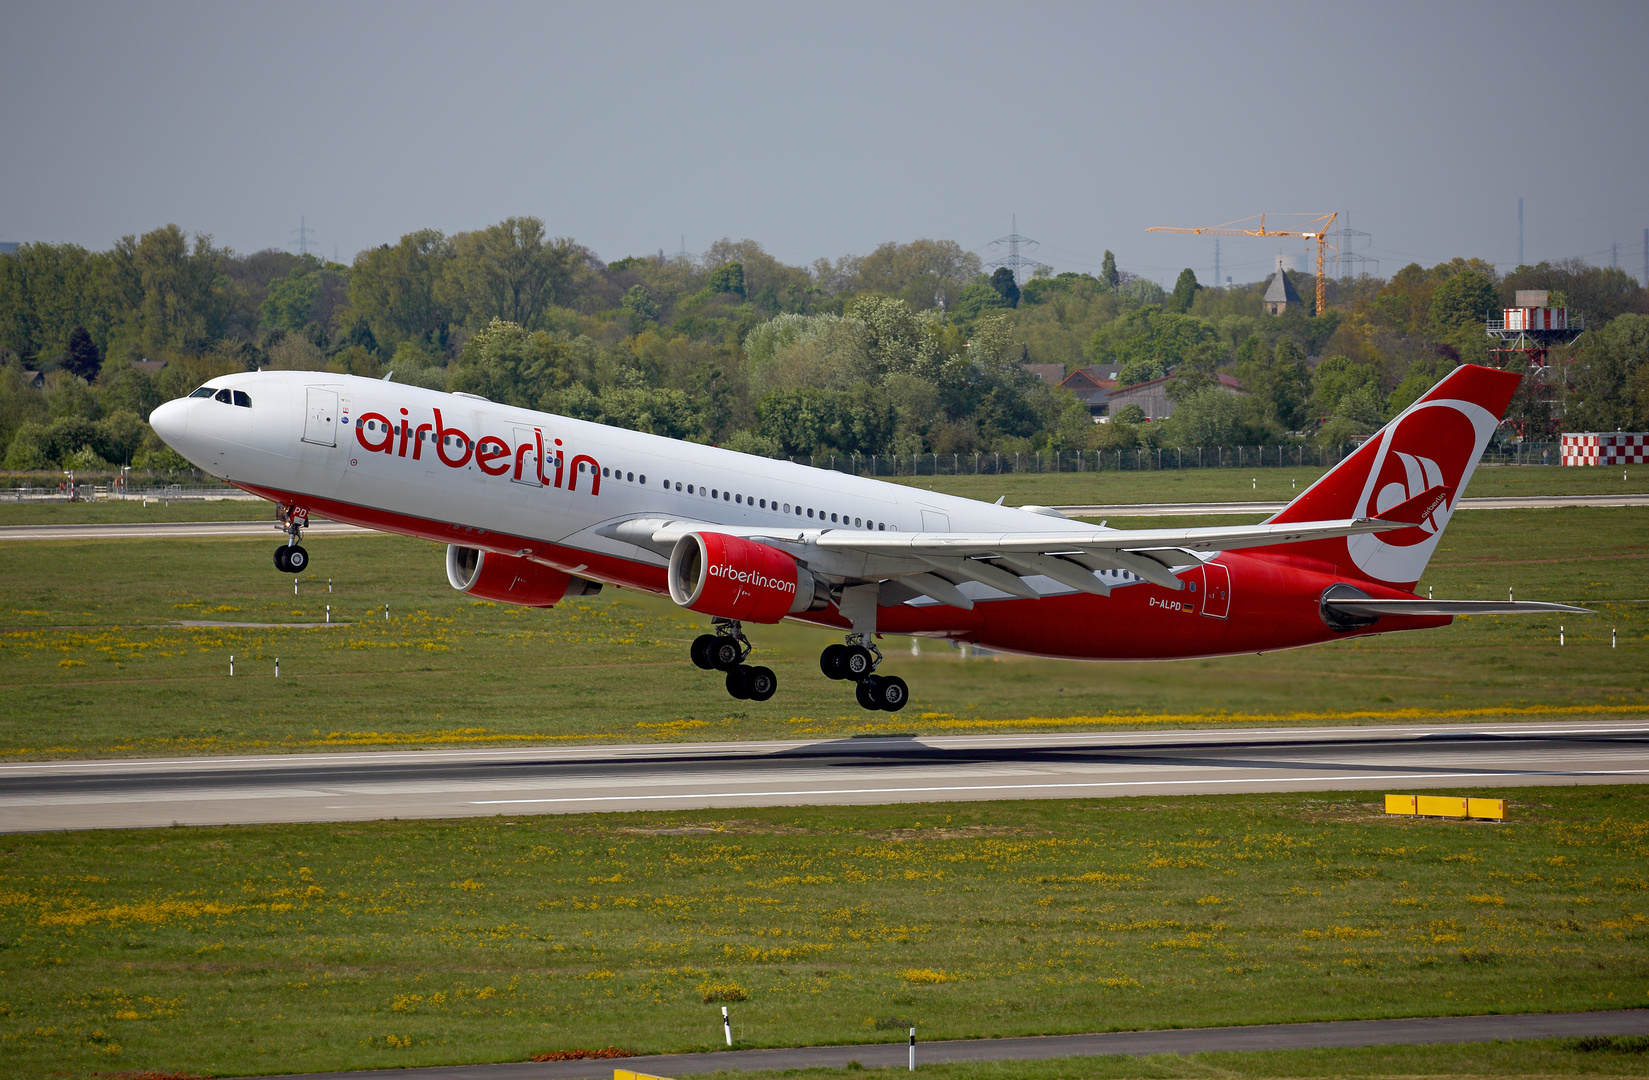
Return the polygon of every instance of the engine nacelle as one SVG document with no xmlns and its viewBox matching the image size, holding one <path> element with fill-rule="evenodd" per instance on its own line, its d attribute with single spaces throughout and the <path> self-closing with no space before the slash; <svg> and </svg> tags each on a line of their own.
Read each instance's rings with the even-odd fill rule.
<svg viewBox="0 0 1649 1080">
<path fill-rule="evenodd" d="M 548 608 L 564 598 L 595 594 L 601 590 L 600 583 L 589 581 L 518 556 L 512 556 L 449 544 L 447 551 L 447 575 L 451 586 L 459 591 L 482 599 L 525 606 Z"/>
<path fill-rule="evenodd" d="M 678 605 L 712 616 L 774 624 L 788 615 L 826 606 L 829 597 L 811 574 L 790 555 L 771 546 L 720 533 L 704 532 L 684 535 L 672 550 L 668 573 L 669 594 Z"/>
</svg>

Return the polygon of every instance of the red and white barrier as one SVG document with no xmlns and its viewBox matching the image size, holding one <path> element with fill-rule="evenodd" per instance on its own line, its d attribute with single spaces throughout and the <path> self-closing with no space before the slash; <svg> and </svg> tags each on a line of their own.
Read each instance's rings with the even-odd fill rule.
<svg viewBox="0 0 1649 1080">
<path fill-rule="evenodd" d="M 1649 433 L 1618 433 L 1566 433 L 1562 436 L 1561 461 L 1564 466 L 1593 466 L 1649 464 Z"/>
</svg>

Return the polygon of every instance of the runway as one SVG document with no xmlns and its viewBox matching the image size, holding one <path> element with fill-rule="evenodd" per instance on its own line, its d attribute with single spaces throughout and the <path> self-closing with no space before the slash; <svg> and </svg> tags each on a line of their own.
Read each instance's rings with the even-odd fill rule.
<svg viewBox="0 0 1649 1080">
<path fill-rule="evenodd" d="M 919 1042 L 915 1055 L 918 1066 L 942 1063 L 1041 1060 L 1080 1056 L 1176 1054 L 1407 1045 L 1444 1045 L 1476 1042 L 1649 1034 L 1649 1009 L 1604 1012 L 1434 1017 L 1363 1021 L 1345 1021 L 1101 1033 L 1081 1035 Z M 601 1080 L 612 1075 L 615 1067 L 668 1077 L 714 1072 L 821 1068 L 844 1069 L 852 1060 L 867 1068 L 906 1070 L 910 1052 L 905 1041 L 872 1044 L 771 1049 L 645 1056 L 619 1060 L 583 1060 L 541 1063 L 527 1062 L 401 1069 L 395 1072 L 396 1080 Z M 383 1071 L 308 1074 L 304 1080 L 363 1080 Z"/>
<path fill-rule="evenodd" d="M 253 521 L 38 525 L 0 526 L 0 540 L 118 540 L 197 537 L 244 537 L 275 536 L 280 532 L 272 520 Z M 1270 514 L 1280 511 L 1285 504 L 1274 502 L 1208 502 L 1200 503 L 1105 504 L 1056 506 L 1052 508 L 1070 517 L 1107 517 Z M 1649 494 L 1542 496 L 1463 499 L 1457 509 L 1529 509 L 1574 507 L 1612 507 L 1649 506 Z M 372 535 L 375 530 L 320 519 L 306 527 L 306 535 Z"/>
<path fill-rule="evenodd" d="M 316 822 L 681 809 L 1338 790 L 1397 790 L 1638 783 L 1649 777 L 1649 721 L 1293 729 L 862 738 L 836 740 L 470 749 L 134 760 L 16 762 L 0 765 L 0 832 L 195 825 Z"/>
</svg>

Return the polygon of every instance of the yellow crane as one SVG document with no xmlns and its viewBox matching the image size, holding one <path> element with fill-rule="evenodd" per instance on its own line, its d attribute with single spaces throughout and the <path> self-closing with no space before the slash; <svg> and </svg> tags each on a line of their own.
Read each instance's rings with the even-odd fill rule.
<svg viewBox="0 0 1649 1080">
<path fill-rule="evenodd" d="M 1337 211 L 1312 217 L 1305 224 L 1303 229 L 1291 230 L 1271 230 L 1267 228 L 1265 214 L 1259 215 L 1260 227 L 1256 229 L 1238 227 L 1255 219 L 1251 217 L 1217 226 L 1200 228 L 1148 227 L 1147 232 L 1173 233 L 1222 236 L 1295 237 L 1315 240 L 1317 245 L 1316 304 L 1315 313 L 1321 315 L 1325 309 L 1326 299 L 1324 268 L 1324 254 L 1327 234 L 1337 215 Z M 1304 214 L 1288 216 L 1309 217 Z"/>
</svg>

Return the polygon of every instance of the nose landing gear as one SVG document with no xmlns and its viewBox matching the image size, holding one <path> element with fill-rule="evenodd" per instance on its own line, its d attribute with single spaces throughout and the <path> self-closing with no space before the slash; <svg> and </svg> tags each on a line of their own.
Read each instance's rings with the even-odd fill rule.
<svg viewBox="0 0 1649 1080">
<path fill-rule="evenodd" d="M 752 650 L 751 644 L 743 634 L 740 621 L 716 617 L 712 620 L 714 632 L 697 637 L 690 647 L 690 656 L 694 664 L 703 670 L 720 670 L 726 673 L 726 689 L 730 696 L 739 700 L 767 701 L 777 690 L 776 674 L 765 666 L 749 666 L 744 663 Z"/>
<path fill-rule="evenodd" d="M 884 657 L 868 634 L 855 633 L 849 635 L 845 644 L 831 644 L 820 654 L 820 670 L 829 678 L 836 680 L 850 680 L 856 683 L 855 695 L 860 707 L 870 711 L 900 711 L 908 702 L 908 688 L 904 680 L 896 676 L 879 676 L 874 673 Z"/>
<path fill-rule="evenodd" d="M 287 533 L 287 542 L 275 550 L 273 558 L 275 567 L 282 573 L 298 574 L 307 569 L 309 564 L 308 552 L 300 544 L 301 530 L 307 523 L 307 510 L 294 506 L 282 506 L 280 512 L 278 527 Z"/>
</svg>

